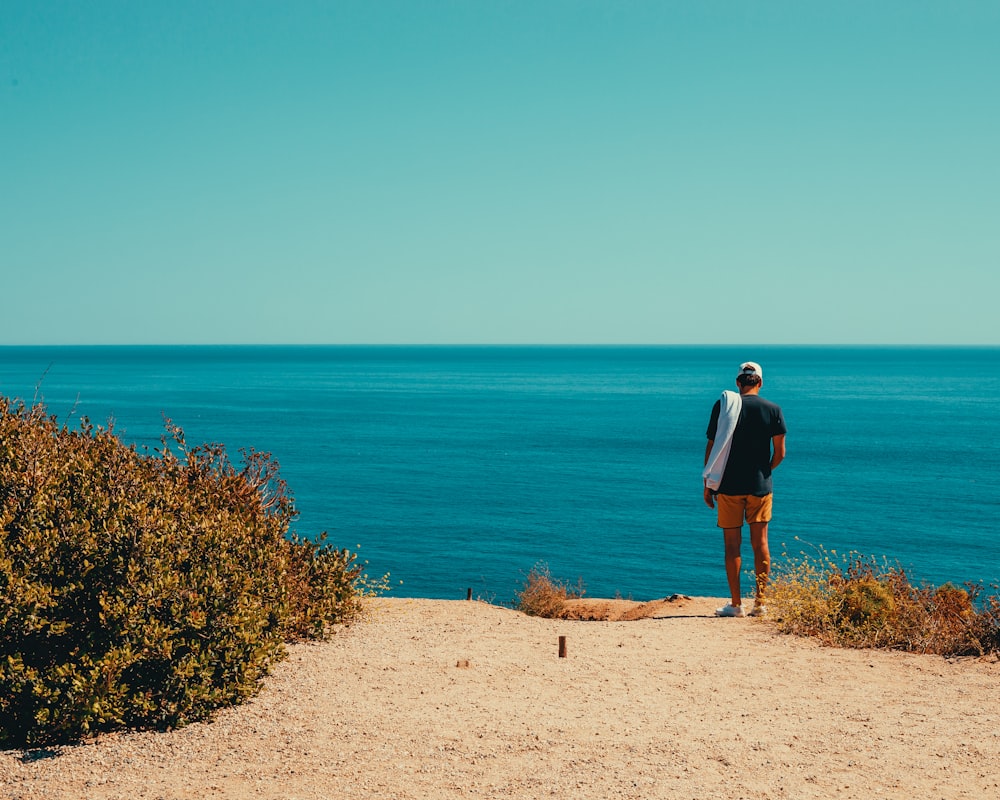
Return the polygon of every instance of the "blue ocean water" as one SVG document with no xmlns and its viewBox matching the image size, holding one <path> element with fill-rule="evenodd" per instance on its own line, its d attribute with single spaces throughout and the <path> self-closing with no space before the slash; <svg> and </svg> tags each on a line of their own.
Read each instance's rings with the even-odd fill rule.
<svg viewBox="0 0 1000 800">
<path fill-rule="evenodd" d="M 335 544 L 358 551 L 372 577 L 389 573 L 394 595 L 464 599 L 467 589 L 496 602 L 510 601 L 535 563 L 545 562 L 555 577 L 584 582 L 588 596 L 660 597 L 670 593 L 725 596 L 721 541 L 712 512 L 702 502 L 700 477 L 709 411 L 722 389 L 732 388 L 738 363 L 751 358 L 764 366 L 764 396 L 782 405 L 788 426 L 788 457 L 775 474 L 775 516 L 770 533 L 774 559 L 815 546 L 886 557 L 910 570 L 916 580 L 1000 583 L 1000 454 L 1000 348 L 668 347 L 6 347 L 0 348 L 0 393 L 30 402 L 38 396 L 64 422 L 83 416 L 103 425 L 111 418 L 124 441 L 157 447 L 166 415 L 185 430 L 189 444 L 222 441 L 235 457 L 241 447 L 272 452 L 296 499 L 298 532 L 309 536 L 327 530 Z"/>
</svg>

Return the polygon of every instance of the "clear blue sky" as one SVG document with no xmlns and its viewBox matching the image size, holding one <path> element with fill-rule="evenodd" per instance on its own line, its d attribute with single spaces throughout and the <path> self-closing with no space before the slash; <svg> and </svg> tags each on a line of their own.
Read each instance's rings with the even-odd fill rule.
<svg viewBox="0 0 1000 800">
<path fill-rule="evenodd" d="M 0 344 L 99 343 L 824 343 L 999 344 L 1000 332 L 1000 2 L 747 2 L 610 0 L 274 2 L 2 2 L 0 34 Z"/>
</svg>

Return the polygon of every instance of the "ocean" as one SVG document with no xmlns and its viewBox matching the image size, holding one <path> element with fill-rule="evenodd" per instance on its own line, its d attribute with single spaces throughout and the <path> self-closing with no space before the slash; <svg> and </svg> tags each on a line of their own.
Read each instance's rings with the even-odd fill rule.
<svg viewBox="0 0 1000 800">
<path fill-rule="evenodd" d="M 709 410 L 723 389 L 732 389 L 739 362 L 753 359 L 764 366 L 764 396 L 782 405 L 788 427 L 787 458 L 775 473 L 775 513 L 769 535 L 774 562 L 816 548 L 881 557 L 908 570 L 914 581 L 1000 584 L 1000 454 L 1000 348 L 733 346 L 561 347 L 405 346 L 81 346 L 77 347 L 0 347 L 0 393 L 29 403 L 43 399 L 50 413 L 74 427 L 81 416 L 114 429 L 123 440 L 150 449 L 159 445 L 165 416 L 184 429 L 188 443 L 222 442 L 236 460 L 242 447 L 272 452 L 296 501 L 295 531 L 310 537 L 326 530 L 334 544 L 356 551 L 372 578 L 388 573 L 393 596 L 464 599 L 467 591 L 492 602 L 510 602 L 533 567 L 543 564 L 557 579 L 584 584 L 587 596 L 651 599 L 672 594 L 726 596 L 721 535 L 701 497 L 701 472 Z M 753 563 L 746 536 L 744 567 Z"/>
</svg>

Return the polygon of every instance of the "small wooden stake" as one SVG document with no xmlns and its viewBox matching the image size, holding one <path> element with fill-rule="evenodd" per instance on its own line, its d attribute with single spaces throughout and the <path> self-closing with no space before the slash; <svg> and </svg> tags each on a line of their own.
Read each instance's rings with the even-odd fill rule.
<svg viewBox="0 0 1000 800">
<path fill-rule="evenodd" d="M 471 601 L 472 599 L 472 588 L 468 588 L 467 591 L 467 601 Z"/>
<path fill-rule="evenodd" d="M 566 658 L 567 656 L 566 636 L 558 636 L 558 656 L 561 658 Z"/>
</svg>

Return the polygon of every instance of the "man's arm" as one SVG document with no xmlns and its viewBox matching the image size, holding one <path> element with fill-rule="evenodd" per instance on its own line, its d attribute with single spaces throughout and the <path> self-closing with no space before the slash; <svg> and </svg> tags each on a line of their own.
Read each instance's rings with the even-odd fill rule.
<svg viewBox="0 0 1000 800">
<path fill-rule="evenodd" d="M 770 468 L 772 471 L 782 462 L 785 457 L 786 452 L 785 441 L 785 433 L 772 437 L 772 441 L 773 453 L 770 464 Z"/>
<path fill-rule="evenodd" d="M 707 480 L 706 478 L 704 487 L 703 496 L 704 501 L 709 508 L 714 508 L 714 498 L 712 492 L 707 485 Z M 704 464 L 707 465 L 712 448 L 714 444 L 714 440 L 709 440 L 705 452 Z"/>
</svg>

